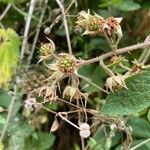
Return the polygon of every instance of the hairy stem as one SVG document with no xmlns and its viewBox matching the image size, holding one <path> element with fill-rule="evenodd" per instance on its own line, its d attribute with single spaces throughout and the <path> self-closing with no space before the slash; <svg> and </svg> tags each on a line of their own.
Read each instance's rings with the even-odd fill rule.
<svg viewBox="0 0 150 150">
<path fill-rule="evenodd" d="M 123 48 L 117 49 L 115 54 L 117 55 L 125 53 L 131 51 L 144 48 L 150 47 L 150 41 L 146 42 L 145 42 L 138 44 L 137 44 Z M 112 51 L 110 52 L 109 52 L 105 54 L 101 55 L 98 57 L 91 59 L 87 60 L 83 60 L 79 63 L 79 67 L 82 66 L 90 64 L 97 62 L 100 62 L 98 61 L 103 60 L 114 55 L 114 52 Z"/>
</svg>

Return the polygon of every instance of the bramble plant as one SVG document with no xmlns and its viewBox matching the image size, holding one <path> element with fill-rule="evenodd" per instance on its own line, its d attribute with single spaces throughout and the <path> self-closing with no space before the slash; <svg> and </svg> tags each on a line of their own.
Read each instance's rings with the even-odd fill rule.
<svg viewBox="0 0 150 150">
<path fill-rule="evenodd" d="M 113 149 L 134 150 L 145 145 L 145 150 L 149 150 L 150 134 L 150 128 L 149 124 L 150 118 L 150 66 L 149 62 L 150 52 L 150 37 L 148 34 L 143 42 L 134 45 L 121 48 L 121 41 L 124 37 L 122 23 L 124 18 L 111 15 L 106 17 L 89 9 L 87 11 L 81 10 L 75 14 L 75 20 L 68 20 L 69 11 L 74 3 L 78 3 L 73 0 L 66 9 L 63 1 L 55 0 L 60 8 L 52 10 L 55 15 L 48 18 L 43 17 L 48 10 L 48 0 L 42 1 L 31 0 L 29 4 L 29 10 L 28 14 L 16 7 L 17 1 L 4 2 L 8 4 L 0 18 L 0 22 L 11 7 L 25 17 L 26 22 L 22 40 L 21 51 L 19 57 L 19 48 L 21 39 L 13 29 L 4 29 L 1 22 L 0 37 L 0 63 L 1 67 L 0 72 L 0 87 L 4 91 L 0 90 L 0 112 L 3 113 L 0 117 L 0 129 L 1 133 L 0 142 L 0 150 L 7 149 L 21 150 L 28 149 L 34 149 L 45 150 L 50 148 L 54 149 L 97 150 L 109 150 Z M 127 2 L 111 2 L 115 9 L 120 7 L 121 10 L 128 11 L 139 9 L 140 5 L 131 0 Z M 90 40 L 98 43 L 90 46 L 96 51 L 92 54 L 85 55 L 81 49 L 79 53 L 75 50 L 88 44 Z M 55 25 L 63 20 L 64 32 L 58 31 L 54 32 Z M 29 29 L 33 18 L 33 26 L 37 29 L 29 36 Z M 45 38 L 37 49 L 37 42 L 40 34 Z M 34 16 L 32 12 L 36 9 L 41 11 L 40 19 L 36 16 L 39 12 Z M 98 7 L 110 7 L 110 3 L 106 1 Z M 67 44 L 60 38 L 61 34 L 66 37 Z M 30 40 L 34 43 L 29 44 L 28 36 L 35 37 Z M 133 8 L 129 7 L 129 10 L 125 6 L 131 4 Z M 98 51 L 99 47 L 107 50 Z M 52 24 L 47 28 L 48 22 Z M 147 133 L 142 133 L 144 128 Z M 44 31 L 40 33 L 42 26 Z M 73 21 L 75 27 L 71 26 Z M 68 51 L 63 50 L 65 46 Z M 65 148 L 65 144 L 70 146 Z M 20 3 L 26 3 L 22 0 Z M 133 51 L 138 54 L 132 54 Z M 81 45 L 77 45 L 81 41 Z M 136 141 L 139 137 L 140 141 Z"/>
</svg>

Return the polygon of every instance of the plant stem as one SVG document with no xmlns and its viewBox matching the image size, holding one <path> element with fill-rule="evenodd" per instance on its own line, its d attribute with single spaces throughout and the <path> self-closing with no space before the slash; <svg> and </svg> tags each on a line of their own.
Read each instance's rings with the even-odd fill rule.
<svg viewBox="0 0 150 150">
<path fill-rule="evenodd" d="M 148 142 L 150 142 L 150 138 L 147 139 L 140 143 L 130 149 L 130 150 L 134 150 L 147 143 Z"/>
<path fill-rule="evenodd" d="M 21 50 L 20 60 L 21 62 L 24 57 L 25 49 L 27 42 L 27 38 L 28 34 L 31 21 L 32 16 L 34 9 L 36 0 L 31 0 L 29 8 L 29 11 L 27 19 L 25 26 L 25 28 L 24 32 L 22 45 Z"/>
<path fill-rule="evenodd" d="M 79 130 L 81 129 L 76 125 L 74 124 L 63 116 L 62 117 L 61 113 L 58 113 L 58 115 L 61 119 L 66 121 L 67 122 L 71 125 L 78 129 Z"/>
<path fill-rule="evenodd" d="M 42 9 L 42 10 L 38 25 L 37 24 L 37 29 L 34 39 L 32 47 L 31 52 L 28 59 L 28 64 L 30 64 L 33 56 L 36 45 L 40 31 L 42 24 L 42 23 L 46 9 L 48 1 L 49 0 L 45 0 L 44 5 L 44 7 L 40 9 Z"/>
<path fill-rule="evenodd" d="M 131 51 L 144 48 L 150 47 L 150 41 L 146 42 L 145 42 L 138 44 L 137 44 L 123 48 L 117 49 L 115 55 L 116 53 L 116 55 L 125 53 Z M 109 52 L 105 54 L 101 55 L 98 57 L 91 59 L 87 60 L 83 60 L 80 62 L 79 63 L 79 67 L 82 66 L 97 62 L 101 60 L 103 60 L 114 55 L 114 52 L 112 51 L 110 52 Z"/>
<path fill-rule="evenodd" d="M 72 54 L 72 49 L 70 39 L 69 31 L 66 17 L 64 7 L 60 1 L 61 0 L 56 0 L 56 1 L 60 8 L 62 13 L 64 26 L 65 28 L 66 36 L 68 48 L 70 54 Z"/>
<path fill-rule="evenodd" d="M 15 84 L 14 90 L 13 97 L 12 95 L 11 103 L 9 107 L 7 118 L 5 124 L 3 128 L 2 133 L 0 137 L 0 144 L 2 142 L 4 137 L 9 123 L 12 113 L 13 106 L 16 98 L 16 86 Z"/>
<path fill-rule="evenodd" d="M 104 89 L 100 87 L 96 84 L 94 83 L 88 78 L 84 76 L 80 75 L 78 75 L 78 77 L 84 80 L 88 83 L 100 90 L 108 94 L 108 92 L 104 90 Z"/>
<path fill-rule="evenodd" d="M 81 142 L 82 150 L 85 150 L 85 143 L 83 138 L 81 136 Z"/>
<path fill-rule="evenodd" d="M 2 20 L 9 10 L 11 8 L 12 4 L 10 2 L 6 7 L 2 14 L 0 16 L 0 22 Z"/>
</svg>

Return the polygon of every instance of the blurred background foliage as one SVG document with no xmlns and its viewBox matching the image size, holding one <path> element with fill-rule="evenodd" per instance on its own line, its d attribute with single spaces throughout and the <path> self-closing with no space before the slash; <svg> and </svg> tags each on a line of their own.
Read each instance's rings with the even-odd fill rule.
<svg viewBox="0 0 150 150">
<path fill-rule="evenodd" d="M 19 89 L 8 126 L 8 130 L 3 143 L 6 150 L 45 150 L 49 149 L 64 150 L 70 150 L 72 149 L 79 150 L 80 142 L 78 132 L 61 120 L 59 129 L 53 134 L 49 133 L 50 128 L 54 120 L 53 115 L 44 111 L 32 113 L 27 110 L 23 107 L 23 101 L 26 97 L 28 89 L 35 88 L 39 86 L 42 79 L 46 78 L 45 71 L 41 65 L 37 66 L 37 63 L 39 59 L 39 48 L 41 44 L 47 42 L 46 37 L 50 38 L 56 43 L 57 53 L 62 52 L 68 52 L 66 41 L 65 32 L 61 21 L 54 26 L 50 34 L 46 35 L 43 30 L 47 27 L 50 26 L 53 21 L 60 13 L 57 3 L 53 0 L 49 0 L 43 22 L 38 39 L 35 52 L 30 66 L 28 66 L 27 58 L 30 53 L 40 14 L 43 8 L 43 0 L 37 0 L 31 23 L 25 57 L 23 65 L 18 67 L 23 69 L 18 74 L 14 74 L 19 58 L 19 49 L 23 34 L 27 15 L 28 15 L 29 1 L 27 0 L 0 0 L 0 13 L 2 14 L 6 7 L 11 3 L 11 7 L 10 9 L 2 20 L 0 18 L 0 84 L 0 132 L 2 132 L 3 127 L 6 122 L 6 118 L 8 113 L 8 109 L 11 102 L 11 99 L 7 91 L 13 89 L 15 82 L 15 78 L 19 77 L 18 81 L 19 83 Z M 75 30 L 75 26 L 76 16 L 79 11 L 83 10 L 87 11 L 89 8 L 92 14 L 95 12 L 104 17 L 112 16 L 117 17 L 123 17 L 121 24 L 123 31 L 123 37 L 118 47 L 124 47 L 138 42 L 142 42 L 150 33 L 150 0 L 77 0 L 67 13 L 71 40 L 74 55 L 83 59 L 89 59 L 109 51 L 110 49 L 103 38 L 84 36 L 80 36 Z M 129 123 L 133 130 L 133 144 L 137 144 L 145 139 L 150 137 L 150 110 L 147 109 L 142 112 L 134 115 L 137 116 L 129 119 Z M 104 81 L 107 76 L 104 71 L 100 68 L 98 64 L 90 65 L 84 67 L 79 70 L 80 74 L 90 78 L 94 83 L 102 87 L 104 86 Z M 89 108 L 101 107 L 100 106 L 106 96 L 96 88 L 87 85 L 85 81 L 81 80 L 81 89 L 89 94 L 90 99 L 88 105 Z M 93 130 L 93 136 L 87 141 L 91 150 L 104 150 L 103 144 L 96 144 L 104 138 L 105 134 L 103 130 L 99 130 L 95 133 Z M 124 132 L 119 132 L 113 138 L 111 149 L 120 149 L 121 143 L 124 137 Z M 69 106 L 61 104 L 54 104 L 47 106 L 54 110 L 63 111 L 67 111 Z M 131 60 L 138 57 L 141 51 L 137 51 L 131 54 L 126 54 L 126 59 Z M 150 150 L 150 142 L 139 148 L 139 150 Z M 66 9 L 72 0 L 63 0 Z M 28 84 L 22 84 L 19 79 L 26 80 Z M 71 119 L 76 122 L 76 119 L 74 115 Z M 6 52 L 9 46 L 10 53 Z M 3 43 L 4 38 L 8 39 Z M 7 40 L 11 40 L 8 45 Z M 25 68 L 30 68 L 27 72 Z M 124 72 L 126 70 L 120 70 L 120 72 Z M 3 81 L 5 76 L 7 79 Z M 10 77 L 12 80 L 10 83 Z M 10 84 L 8 87 L 8 81 Z"/>
</svg>

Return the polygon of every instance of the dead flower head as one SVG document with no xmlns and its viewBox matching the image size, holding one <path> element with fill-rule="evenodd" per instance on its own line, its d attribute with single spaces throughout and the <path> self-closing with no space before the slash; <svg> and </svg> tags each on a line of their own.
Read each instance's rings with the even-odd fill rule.
<svg viewBox="0 0 150 150">
<path fill-rule="evenodd" d="M 77 69 L 76 58 L 74 56 L 66 53 L 62 53 L 60 54 L 59 54 L 55 62 L 56 63 L 51 64 L 49 67 L 49 69 L 53 71 L 53 74 L 47 79 L 50 80 L 58 80 L 62 78 L 63 76 L 67 76 L 73 74 L 77 74 L 77 71 L 78 67 Z"/>
<path fill-rule="evenodd" d="M 40 61 L 49 59 L 51 57 L 55 50 L 55 46 L 54 42 L 50 39 L 48 39 L 49 41 L 49 43 L 41 44 L 40 53 Z"/>
<path fill-rule="evenodd" d="M 86 31 L 81 35 L 89 34 L 92 35 L 96 35 L 100 34 L 101 30 L 101 26 L 103 23 L 104 19 L 102 17 L 95 13 L 94 15 L 91 15 L 89 11 L 88 12 L 87 14 L 85 11 L 81 11 L 78 15 L 77 19 L 78 19 L 76 23 L 77 25 L 77 29 L 81 29 Z"/>
<path fill-rule="evenodd" d="M 37 96 L 40 96 L 44 97 L 44 101 L 50 101 L 50 102 L 54 100 L 56 100 L 57 96 L 56 95 L 56 87 L 54 86 L 45 86 L 41 87 L 39 91 L 39 95 Z"/>
<path fill-rule="evenodd" d="M 122 37 L 122 32 L 121 28 L 120 23 L 122 20 L 122 18 L 108 17 L 110 18 L 105 19 L 105 24 L 104 22 L 103 27 L 104 33 L 105 31 L 107 35 L 108 34 L 110 36 L 112 36 L 112 34 L 116 34 L 118 37 Z"/>
<path fill-rule="evenodd" d="M 99 35 L 103 36 L 105 35 L 104 32 L 110 36 L 115 33 L 118 37 L 122 37 L 122 32 L 121 28 L 120 23 L 122 19 L 123 18 L 119 18 L 111 17 L 105 19 L 101 16 L 95 13 L 96 14 L 92 15 L 91 16 L 90 11 L 86 12 L 85 11 L 81 11 L 78 15 L 76 24 L 77 24 L 76 28 L 82 30 L 84 30 L 84 33 L 82 35 L 88 34 L 93 35 Z"/>
<path fill-rule="evenodd" d="M 124 77 L 122 75 L 118 74 L 117 76 L 114 76 L 107 78 L 106 83 L 105 85 L 107 90 L 109 89 L 113 92 L 115 90 L 119 89 L 123 87 L 127 89 L 127 86 L 126 86 Z"/>
<path fill-rule="evenodd" d="M 73 100 L 78 100 L 87 99 L 87 95 L 81 92 L 80 91 L 79 89 L 71 86 L 66 86 L 66 87 L 63 92 L 63 98 L 67 98 L 71 101 L 70 102 Z"/>
</svg>

